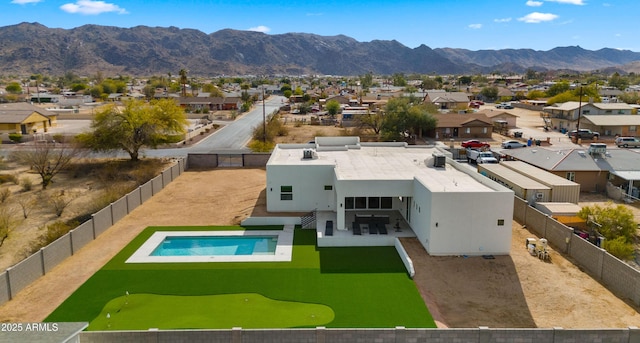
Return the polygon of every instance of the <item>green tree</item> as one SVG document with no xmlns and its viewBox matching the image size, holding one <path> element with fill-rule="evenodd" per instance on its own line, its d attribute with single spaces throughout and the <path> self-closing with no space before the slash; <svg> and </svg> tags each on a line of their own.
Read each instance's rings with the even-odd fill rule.
<svg viewBox="0 0 640 343">
<path fill-rule="evenodd" d="M 367 127 L 373 130 L 376 135 L 379 135 L 381 131 L 384 118 L 382 111 L 378 111 L 373 113 L 369 112 L 365 115 L 361 115 L 357 117 L 360 125 L 364 127 Z"/>
<path fill-rule="evenodd" d="M 402 73 L 394 73 L 392 77 L 392 81 L 394 86 L 403 87 L 407 85 L 407 82 L 404 74 Z"/>
<path fill-rule="evenodd" d="M 547 97 L 553 97 L 564 92 L 569 91 L 570 87 L 569 83 L 565 81 L 561 81 L 556 83 L 549 87 L 549 88 L 546 93 L 547 93 Z"/>
<path fill-rule="evenodd" d="M 493 100 L 497 99 L 499 90 L 498 89 L 498 88 L 494 86 L 490 86 L 490 87 L 483 87 L 480 93 L 481 94 L 486 98 L 492 100 Z"/>
<path fill-rule="evenodd" d="M 617 72 L 616 72 L 609 78 L 608 82 L 609 86 L 614 87 L 620 90 L 625 90 L 629 83 L 627 78 L 623 77 Z"/>
<path fill-rule="evenodd" d="M 224 93 L 215 85 L 212 83 L 207 83 L 202 85 L 202 91 L 210 94 L 211 97 L 224 97 Z"/>
<path fill-rule="evenodd" d="M 472 81 L 472 80 L 471 76 L 462 76 L 458 78 L 458 82 L 462 85 L 470 85 Z"/>
<path fill-rule="evenodd" d="M 301 87 L 299 86 L 297 86 L 293 94 L 297 96 L 299 96 L 303 95 L 304 92 L 303 91 Z"/>
<path fill-rule="evenodd" d="M 409 98 L 396 98 L 389 101 L 386 106 L 384 118 L 381 129 L 382 134 L 384 139 L 389 140 L 405 140 L 410 139 L 415 136 L 421 137 L 424 132 L 428 132 L 436 128 L 436 120 L 429 112 L 429 108 L 422 104 L 412 103 Z"/>
<path fill-rule="evenodd" d="M 533 90 L 529 92 L 528 92 L 526 96 L 527 99 L 534 100 L 540 99 L 546 97 L 546 93 L 544 91 L 538 90 Z"/>
<path fill-rule="evenodd" d="M 637 224 L 634 219 L 634 215 L 632 211 L 626 207 L 620 204 L 616 205 L 609 201 L 605 206 L 596 205 L 583 207 L 578 213 L 577 216 L 586 221 L 588 225 L 594 229 L 600 234 L 605 237 L 605 244 L 604 248 L 607 249 L 607 242 L 612 249 L 609 253 L 625 255 L 625 251 L 633 250 L 633 245 L 637 228 Z M 628 252 L 625 256 L 616 256 L 622 258 L 628 258 Z"/>
<path fill-rule="evenodd" d="M 340 104 L 338 101 L 334 100 L 331 100 L 327 102 L 325 106 L 328 113 L 332 118 L 336 116 L 340 110 Z"/>
<path fill-rule="evenodd" d="M 373 86 L 373 76 L 371 72 L 369 72 L 362 76 L 360 76 L 360 80 L 362 88 L 367 89 Z"/>
<path fill-rule="evenodd" d="M 148 103 L 138 100 L 130 100 L 125 102 L 123 108 L 113 105 L 108 105 L 94 116 L 91 126 L 93 131 L 79 135 L 78 139 L 88 147 L 96 151 L 102 151 L 125 150 L 129 155 L 132 161 L 139 161 L 139 150 L 144 147 L 154 147 L 167 141 L 169 136 L 184 133 L 187 125 L 187 120 L 183 110 L 173 99 L 162 99 Z"/>
<path fill-rule="evenodd" d="M 436 81 L 436 80 L 432 78 L 427 77 L 422 80 L 422 83 L 420 87 L 423 90 L 428 90 L 437 89 L 442 85 Z"/>
<path fill-rule="evenodd" d="M 12 94 L 18 94 L 22 93 L 22 88 L 18 82 L 10 82 L 5 88 L 6 91 Z"/>
</svg>

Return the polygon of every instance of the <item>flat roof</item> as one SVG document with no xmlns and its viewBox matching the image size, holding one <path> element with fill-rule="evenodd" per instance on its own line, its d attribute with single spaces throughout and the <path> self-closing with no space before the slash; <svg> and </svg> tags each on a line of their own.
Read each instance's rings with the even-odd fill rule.
<svg viewBox="0 0 640 343">
<path fill-rule="evenodd" d="M 333 167 L 338 180 L 405 180 L 409 181 L 416 179 L 433 191 L 487 192 L 496 190 L 479 182 L 465 171 L 459 170 L 447 163 L 444 168 L 433 168 L 433 153 L 440 153 L 437 149 L 424 147 L 404 146 L 399 143 L 364 143 L 355 147 L 330 150 L 318 149 L 314 150 L 314 159 L 303 159 L 303 150 L 308 149 L 313 145 L 287 144 L 279 145 L 275 148 L 269 161 L 268 165 L 293 165 L 297 166 L 312 165 L 319 166 L 323 165 Z"/>
<path fill-rule="evenodd" d="M 551 186 L 579 186 L 579 184 L 549 172 L 545 170 L 522 161 L 501 161 L 500 164 L 502 164 L 508 168 L 515 170 L 532 178 L 537 180 L 542 183 Z"/>
<path fill-rule="evenodd" d="M 551 188 L 540 183 L 503 165 L 497 164 L 481 164 L 478 166 L 479 172 L 483 169 L 501 177 L 502 178 L 509 181 L 514 184 L 524 189 L 541 190 L 550 190 Z"/>
</svg>

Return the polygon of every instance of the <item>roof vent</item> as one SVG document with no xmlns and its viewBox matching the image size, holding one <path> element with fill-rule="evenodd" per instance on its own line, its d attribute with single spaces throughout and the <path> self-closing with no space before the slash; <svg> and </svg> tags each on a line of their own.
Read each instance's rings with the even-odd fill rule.
<svg viewBox="0 0 640 343">
<path fill-rule="evenodd" d="M 586 157 L 586 155 L 585 151 L 578 151 L 578 154 L 582 157 Z"/>
<path fill-rule="evenodd" d="M 444 154 L 440 153 L 433 153 L 432 155 L 434 159 L 434 167 L 445 167 L 446 163 L 446 157 Z"/>
</svg>

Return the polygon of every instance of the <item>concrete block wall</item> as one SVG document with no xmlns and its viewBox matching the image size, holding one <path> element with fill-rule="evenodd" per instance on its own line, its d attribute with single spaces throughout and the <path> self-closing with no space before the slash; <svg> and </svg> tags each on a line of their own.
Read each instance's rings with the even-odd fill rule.
<svg viewBox="0 0 640 343">
<path fill-rule="evenodd" d="M 513 219 L 519 222 L 524 222 L 525 220 L 525 214 L 528 207 L 529 207 L 526 201 L 516 196 L 514 196 L 514 208 Z"/>
<path fill-rule="evenodd" d="M 41 250 L 37 252 L 14 266 L 7 269 L 8 277 L 9 275 L 10 296 L 12 296 L 37 279 L 44 274 L 44 269 L 41 254 Z"/>
<path fill-rule="evenodd" d="M 171 174 L 172 180 L 176 179 L 180 174 L 180 167 L 179 163 L 177 163 L 170 168 L 171 172 Z"/>
<path fill-rule="evenodd" d="M 141 190 L 139 186 L 138 188 L 127 194 L 126 199 L 127 205 L 127 209 L 128 213 L 130 213 L 134 210 L 141 205 Z"/>
<path fill-rule="evenodd" d="M 640 272 L 606 252 L 603 252 L 603 257 L 602 280 L 607 287 L 609 289 L 616 294 L 622 295 L 626 298 L 632 301 L 637 305 L 640 304 Z"/>
<path fill-rule="evenodd" d="M 6 271 L 1 273 L 0 274 L 0 304 L 2 304 L 10 300 L 11 298 L 10 288 L 9 284 L 8 275 Z"/>
<path fill-rule="evenodd" d="M 111 209 L 111 206 L 108 206 L 92 215 L 93 224 L 94 232 L 94 237 L 96 237 L 113 225 Z"/>
<path fill-rule="evenodd" d="M 65 235 L 14 266 L 0 274 L 0 305 L 10 300 L 14 295 L 41 276 L 47 273 L 65 259 L 75 253 L 141 204 L 143 200 L 147 200 L 154 194 L 164 188 L 163 173 L 169 182 L 175 178 L 172 173 L 181 171 L 180 165 L 185 166 L 185 159 L 179 159 L 175 165 L 167 169 L 155 179 L 159 184 L 154 192 L 152 181 L 141 186 L 137 189 L 126 195 L 109 206 L 92 215 L 91 219 L 83 223 Z"/>
<path fill-rule="evenodd" d="M 572 236 L 575 236 L 572 229 L 548 216 L 545 224 L 545 238 L 552 244 L 555 249 L 564 253 L 568 253 L 569 244 Z"/>
<path fill-rule="evenodd" d="M 72 253 L 74 254 L 78 251 L 83 247 L 94 239 L 93 221 L 92 219 L 83 223 L 74 229 L 70 231 L 72 246 Z"/>
<path fill-rule="evenodd" d="M 148 200 L 153 196 L 153 189 L 152 182 L 150 181 L 139 187 L 140 191 L 141 204 Z"/>
<path fill-rule="evenodd" d="M 313 329 L 294 329 L 244 330 L 240 327 L 228 330 L 137 331 L 101 332 L 80 332 L 80 343 L 137 342 L 155 343 L 160 342 L 201 342 L 262 343 L 266 342 L 283 343 L 365 343 L 373 342 L 386 343 L 413 343 L 417 342 L 440 343 L 456 342 L 467 343 L 504 343 L 508 342 L 529 343 L 639 343 L 640 331 L 637 327 L 614 329 L 588 329 L 534 328 L 528 329 L 490 328 L 486 327 L 462 329 L 406 329 L 402 327 L 383 329 L 328 329 L 320 327 Z"/>
<path fill-rule="evenodd" d="M 168 168 L 161 173 L 163 184 L 163 188 L 164 186 L 164 185 L 168 185 L 173 179 L 172 178 L 172 173 L 171 168 Z"/>
<path fill-rule="evenodd" d="M 127 198 L 128 197 L 124 196 L 111 204 L 110 209 L 111 207 L 112 224 L 114 224 L 123 218 L 128 214 Z"/>
<path fill-rule="evenodd" d="M 163 179 L 162 175 L 159 175 L 151 180 L 152 188 L 152 194 L 155 195 L 161 191 L 164 188 Z"/>
<path fill-rule="evenodd" d="M 61 262 L 68 257 L 72 255 L 71 239 L 71 235 L 72 234 L 68 233 L 58 239 L 45 247 L 41 249 L 42 257 L 44 265 L 44 275 L 56 266 Z"/>
<path fill-rule="evenodd" d="M 601 279 L 602 275 L 604 252 L 603 250 L 596 247 L 586 240 L 574 234 L 571 239 L 569 255 L 576 260 L 580 262 L 580 266 L 587 271 L 587 273 L 598 279 Z"/>
<path fill-rule="evenodd" d="M 527 207 L 525 214 L 525 221 L 527 228 L 535 233 L 541 237 L 546 237 L 546 225 L 547 215 L 543 213 L 532 207 Z"/>
</svg>

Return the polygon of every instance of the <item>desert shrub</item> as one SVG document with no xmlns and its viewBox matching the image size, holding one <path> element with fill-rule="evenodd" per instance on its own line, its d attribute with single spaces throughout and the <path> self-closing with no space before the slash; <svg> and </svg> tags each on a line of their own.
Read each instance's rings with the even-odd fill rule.
<svg viewBox="0 0 640 343">
<path fill-rule="evenodd" d="M 19 133 L 11 133 L 9 134 L 9 138 L 12 142 L 16 143 L 20 143 L 22 140 L 23 136 Z"/>
<path fill-rule="evenodd" d="M 294 123 L 294 127 L 301 127 L 303 126 L 303 122 L 300 120 L 295 120 Z"/>
<path fill-rule="evenodd" d="M 78 226 L 78 222 L 70 222 L 56 221 L 47 225 L 44 233 L 41 237 L 40 242 L 40 247 L 43 247 L 51 243 L 64 235 L 74 228 Z"/>
<path fill-rule="evenodd" d="M 4 242 L 4 241 L 9 235 L 11 231 L 17 225 L 17 221 L 15 220 L 14 211 L 13 209 L 3 204 L 0 208 L 0 247 Z"/>
<path fill-rule="evenodd" d="M 23 197 L 18 197 L 16 201 L 20 207 L 22 211 L 23 217 L 25 219 L 27 219 L 32 210 L 36 208 L 37 203 L 38 203 L 36 199 L 26 196 L 21 196 Z"/>
<path fill-rule="evenodd" d="M 93 200 L 89 207 L 90 214 L 95 213 L 99 211 L 108 206 L 133 190 L 135 186 L 123 184 L 118 184 L 108 187 L 97 197 Z"/>
<path fill-rule="evenodd" d="M 27 177 L 22 177 L 19 182 L 19 183 L 22 187 L 22 191 L 27 192 L 27 191 L 31 191 L 33 187 L 33 182 L 31 178 Z"/>
<path fill-rule="evenodd" d="M 8 188 L 4 188 L 0 190 L 0 203 L 5 203 L 12 194 L 11 190 Z"/>
<path fill-rule="evenodd" d="M 605 240 L 603 245 L 604 249 L 614 256 L 622 260 L 628 260 L 632 258 L 634 254 L 635 249 L 633 244 L 626 241 L 625 237 L 620 236 L 613 240 Z"/>
<path fill-rule="evenodd" d="M 18 182 L 16 175 L 12 174 L 0 174 L 0 184 L 6 183 L 10 182 L 11 183 L 17 184 Z"/>
<path fill-rule="evenodd" d="M 61 192 L 50 196 L 47 200 L 53 209 L 56 216 L 60 217 L 68 206 L 75 198 L 72 196 L 68 196 Z"/>
<path fill-rule="evenodd" d="M 62 134 L 54 134 L 53 137 L 52 137 L 55 142 L 60 143 L 64 143 L 65 141 L 65 136 Z"/>
<path fill-rule="evenodd" d="M 253 152 L 267 152 L 272 151 L 275 146 L 275 143 L 267 141 L 268 142 L 264 142 L 261 140 L 252 140 L 248 146 Z"/>
</svg>

